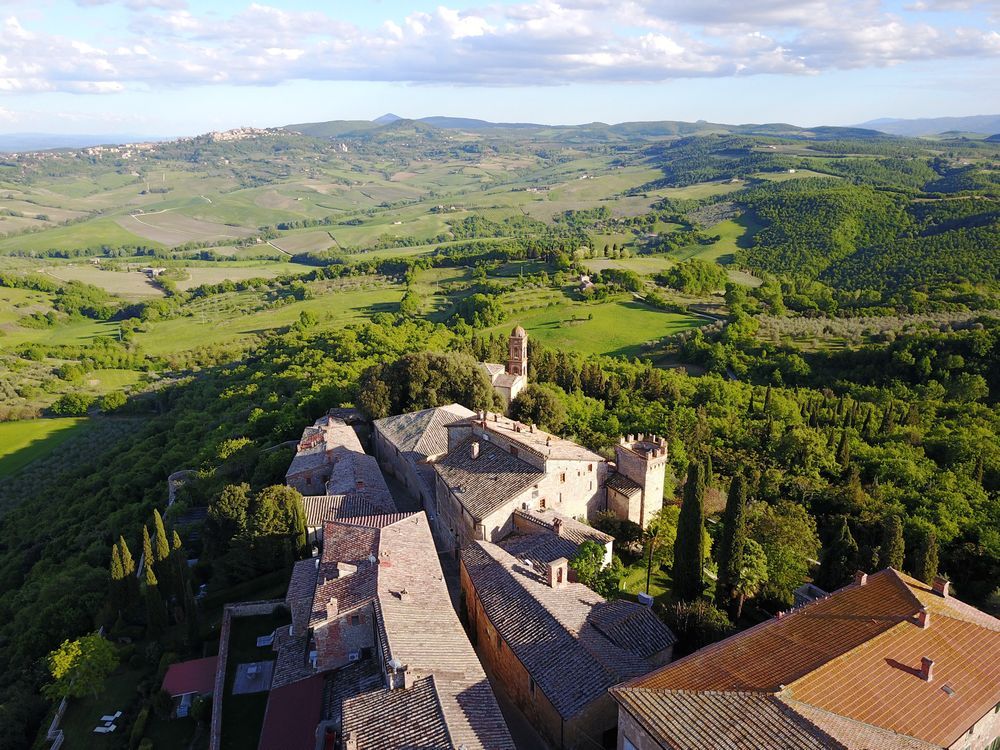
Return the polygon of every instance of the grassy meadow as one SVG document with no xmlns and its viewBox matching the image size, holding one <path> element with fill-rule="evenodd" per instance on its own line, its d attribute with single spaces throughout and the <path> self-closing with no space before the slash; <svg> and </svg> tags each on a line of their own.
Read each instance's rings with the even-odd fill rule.
<svg viewBox="0 0 1000 750">
<path fill-rule="evenodd" d="M 0 422 L 0 479 L 14 474 L 29 463 L 51 452 L 76 432 L 83 429 L 86 422 L 85 418 L 59 418 L 55 419 L 40 419 L 9 422 Z"/>
</svg>

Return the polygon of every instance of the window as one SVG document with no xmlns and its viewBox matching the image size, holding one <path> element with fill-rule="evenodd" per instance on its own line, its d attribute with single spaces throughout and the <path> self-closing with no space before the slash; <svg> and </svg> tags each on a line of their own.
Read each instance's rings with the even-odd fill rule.
<svg viewBox="0 0 1000 750">
<path fill-rule="evenodd" d="M 560 474 L 560 481 L 561 483 L 565 483 L 566 481 L 566 476 L 565 472 L 564 472 Z"/>
<path fill-rule="evenodd" d="M 350 616 L 350 622 L 351 626 L 360 626 L 361 622 L 360 616 L 356 614 Z"/>
<path fill-rule="evenodd" d="M 539 501 L 539 507 L 544 510 L 546 507 L 546 501 L 544 497 L 541 497 Z"/>
<path fill-rule="evenodd" d="M 588 472 L 593 472 L 593 464 L 589 464 L 588 467 Z"/>
<path fill-rule="evenodd" d="M 510 454 L 515 457 L 519 456 L 518 455 L 518 450 L 516 447 L 512 446 L 510 448 Z"/>
</svg>

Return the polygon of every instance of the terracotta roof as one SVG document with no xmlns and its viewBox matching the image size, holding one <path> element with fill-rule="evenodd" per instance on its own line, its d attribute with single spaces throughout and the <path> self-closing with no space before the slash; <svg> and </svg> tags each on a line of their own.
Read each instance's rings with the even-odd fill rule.
<svg viewBox="0 0 1000 750">
<path fill-rule="evenodd" d="M 875 745 L 864 733 L 902 737 L 907 741 L 948 747 L 1000 702 L 1000 622 L 954 599 L 933 594 L 929 587 L 889 568 L 792 612 L 713 645 L 612 691 L 620 701 L 637 706 L 633 694 L 681 691 L 693 694 L 721 691 L 773 693 L 837 737 L 848 747 Z M 643 723 L 667 733 L 669 717 L 652 709 L 641 716 Z M 932 680 L 928 681 L 921 673 L 921 658 L 934 660 Z M 929 612 L 929 624 L 923 628 L 917 618 L 921 610 Z"/>
<path fill-rule="evenodd" d="M 390 443 L 410 460 L 416 462 L 422 461 L 429 457 L 446 453 L 448 448 L 448 435 L 445 425 L 464 418 L 475 415 L 472 411 L 461 405 L 453 403 L 449 405 L 380 419 L 374 423 L 376 428 Z"/>
<path fill-rule="evenodd" d="M 410 731 L 423 732 L 420 747 L 459 747 L 505 750 L 513 745 L 480 663 L 452 606 L 425 513 L 326 522 L 324 533 L 324 550 L 312 604 L 312 623 L 315 628 L 325 627 L 327 603 L 335 596 L 340 613 L 371 604 L 384 661 L 397 660 L 418 678 L 434 677 L 433 681 L 424 680 L 422 689 L 365 692 L 345 699 L 354 684 L 364 690 L 360 682 L 332 677 L 335 686 L 342 688 L 331 712 L 341 711 L 345 730 L 357 730 L 363 739 L 380 728 L 370 726 L 370 711 L 379 710 L 392 742 L 380 735 L 369 744 L 359 743 L 359 749 L 412 747 Z M 415 713 L 413 721 L 405 714 L 394 716 L 384 708 L 390 700 L 404 702 L 417 713 L 429 705 L 428 685 L 451 742 L 441 745 L 434 722 L 426 723 Z M 358 567 L 354 572 L 334 578 L 338 563 L 347 563 Z"/>
<path fill-rule="evenodd" d="M 298 561 L 294 565 L 285 599 L 291 613 L 294 630 L 303 634 L 308 626 L 313 598 L 316 586 L 316 581 L 319 565 L 319 560 L 315 558 Z"/>
<path fill-rule="evenodd" d="M 367 495 L 354 492 L 349 494 L 304 496 L 303 504 L 306 515 L 306 524 L 308 528 L 318 528 L 327 520 L 336 520 L 343 517 L 353 517 L 373 515 L 384 513 L 387 509 L 383 503 L 375 501 Z"/>
<path fill-rule="evenodd" d="M 530 464 L 487 442 L 479 441 L 480 448 L 478 458 L 472 458 L 470 445 L 476 440 L 471 437 L 460 442 L 452 452 L 434 465 L 434 469 L 462 505 L 475 519 L 480 520 L 542 480 L 545 475 Z"/>
<path fill-rule="evenodd" d="M 462 560 L 489 620 L 563 718 L 568 719 L 577 715 L 618 681 L 649 672 L 653 665 L 647 658 L 669 647 L 677 639 L 647 607 L 624 601 L 609 602 L 582 584 L 570 582 L 559 588 L 551 588 L 543 575 L 534 568 L 530 569 L 499 546 L 485 542 L 476 542 L 462 551 Z"/>
<path fill-rule="evenodd" d="M 268 696 L 258 750 L 313 750 L 316 745 L 316 729 L 322 715 L 324 678 L 321 674 L 294 683 L 271 689 Z"/>
<path fill-rule="evenodd" d="M 628 497 L 641 493 L 642 487 L 637 483 L 620 472 L 616 472 L 609 475 L 606 481 L 606 486 Z"/>
<path fill-rule="evenodd" d="M 396 506 L 377 461 L 374 457 L 363 453 L 342 451 L 338 448 L 334 453 L 335 460 L 326 484 L 326 494 L 331 495 L 341 495 L 358 494 L 364 496 L 367 501 L 374 506 L 380 508 L 381 512 L 395 511 Z"/>
<path fill-rule="evenodd" d="M 353 734 L 358 750 L 382 750 L 386 748 L 450 748 L 455 746 L 451 739 L 432 676 L 416 680 L 411 689 L 381 690 L 364 693 L 345 700 L 343 706 L 343 732 Z"/>
<path fill-rule="evenodd" d="M 567 538 L 558 536 L 549 531 L 541 533 L 514 534 L 497 543 L 512 556 L 520 560 L 530 560 L 534 565 L 543 566 L 561 558 L 570 559 L 578 553 L 579 545 Z"/>
<path fill-rule="evenodd" d="M 572 441 L 544 431 L 537 427 L 532 430 L 529 426 L 500 414 L 491 412 L 486 414 L 485 431 L 500 436 L 534 452 L 543 459 L 569 460 L 603 463 L 605 458 Z M 482 430 L 482 423 L 473 416 L 462 422 L 477 426 Z"/>
<path fill-rule="evenodd" d="M 292 477 L 307 471 L 312 471 L 326 463 L 326 450 L 340 447 L 349 452 L 363 453 L 363 449 L 354 429 L 343 421 L 332 417 L 322 417 L 314 425 L 306 427 L 301 437 L 297 451 L 286 473 L 286 477 Z"/>
<path fill-rule="evenodd" d="M 591 540 L 603 545 L 614 541 L 614 537 L 571 517 L 549 509 L 530 509 L 518 509 L 513 512 L 517 517 L 532 523 L 545 530 L 554 531 L 555 527 L 554 521 L 558 520 L 562 522 L 560 535 L 577 545 L 581 544 L 585 541 Z"/>
<path fill-rule="evenodd" d="M 218 661 L 218 656 L 203 658 L 176 663 L 169 666 L 163 680 L 162 689 L 172 696 L 177 696 L 192 693 L 203 694 L 212 692 L 214 688 L 215 675 Z"/>
</svg>

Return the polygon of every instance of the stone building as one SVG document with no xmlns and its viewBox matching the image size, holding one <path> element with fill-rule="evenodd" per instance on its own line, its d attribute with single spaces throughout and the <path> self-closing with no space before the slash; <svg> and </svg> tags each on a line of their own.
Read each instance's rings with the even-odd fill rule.
<svg viewBox="0 0 1000 750">
<path fill-rule="evenodd" d="M 890 568 L 871 575 L 858 574 L 853 584 L 701 650 L 659 670 L 619 685 L 610 691 L 619 704 L 619 750 L 699 749 L 766 747 L 825 750 L 934 750 L 994 750 L 1000 746 L 1000 621 L 952 597 L 944 578 L 927 585 Z"/>
<path fill-rule="evenodd" d="M 310 750 L 324 746 L 355 750 L 391 750 L 416 747 L 479 750 L 513 750 L 513 743 L 485 674 L 454 609 L 446 587 L 426 515 L 422 512 L 325 521 L 323 557 L 296 563 L 286 598 L 293 624 L 275 632 L 277 659 L 258 750 Z"/>
<path fill-rule="evenodd" d="M 601 456 L 570 441 L 494 413 L 481 414 L 448 424 L 448 454 L 432 465 L 436 474 L 434 506 L 430 511 L 440 540 L 457 549 L 475 539 L 500 540 L 513 530 L 512 514 L 515 510 L 550 509 L 575 518 L 588 518 L 605 508 L 605 481 L 609 465 Z"/>
<path fill-rule="evenodd" d="M 320 543 L 323 538 L 323 521 L 332 518 L 395 513 L 396 506 L 375 457 L 365 454 L 355 429 L 340 418 L 327 415 L 305 429 L 286 475 L 286 484 L 296 489 L 302 494 L 310 543 Z"/>
<path fill-rule="evenodd" d="M 588 540 L 601 545 L 604 550 L 604 565 L 610 564 L 612 558 L 614 537 L 602 532 L 595 528 L 556 511 L 532 509 L 516 509 L 512 515 L 513 534 L 534 536 L 540 534 L 547 535 L 551 538 L 561 541 L 560 553 L 553 558 L 563 556 L 570 558 L 575 554 L 579 546 Z"/>
<path fill-rule="evenodd" d="M 666 466 L 668 461 L 666 440 L 661 437 L 640 434 L 636 437 L 631 435 L 621 438 L 619 444 L 615 446 L 616 460 L 616 470 L 607 480 L 607 506 L 619 519 L 632 521 L 645 528 L 653 515 L 662 508 Z"/>
<path fill-rule="evenodd" d="M 518 325 L 512 331 L 508 344 L 508 360 L 506 365 L 494 363 L 480 363 L 493 385 L 495 391 L 502 401 L 505 409 L 528 383 L 528 335 L 524 328 Z"/>
<path fill-rule="evenodd" d="M 564 537 L 547 533 L 515 534 L 498 545 L 478 540 L 462 550 L 461 577 L 463 600 L 477 649 L 498 691 L 502 690 L 553 748 L 596 748 L 612 746 L 616 734 L 617 706 L 607 690 L 619 681 L 645 674 L 670 661 L 675 636 L 646 606 L 623 600 L 608 601 L 571 577 L 567 559 L 577 548 Z"/>
<path fill-rule="evenodd" d="M 447 424 L 473 416 L 474 412 L 458 404 L 450 405 L 385 418 L 374 421 L 373 438 L 374 453 L 383 470 L 403 483 L 411 495 L 420 499 L 423 508 L 429 508 L 433 506 L 434 472 L 431 464 L 448 452 L 448 437 Z"/>
</svg>

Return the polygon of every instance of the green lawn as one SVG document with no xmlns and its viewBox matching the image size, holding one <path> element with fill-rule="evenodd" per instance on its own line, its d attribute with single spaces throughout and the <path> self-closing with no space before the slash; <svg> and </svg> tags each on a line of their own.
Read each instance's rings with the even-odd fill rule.
<svg viewBox="0 0 1000 750">
<path fill-rule="evenodd" d="M 691 328 L 703 325 L 706 321 L 692 316 L 657 310 L 635 301 L 621 300 L 592 304 L 567 301 L 552 306 L 520 313 L 513 313 L 507 322 L 489 331 L 506 332 L 514 323 L 520 323 L 533 336 L 547 347 L 582 353 L 629 357 L 640 356 L 643 343 Z"/>
<path fill-rule="evenodd" d="M 625 576 L 622 583 L 622 591 L 632 595 L 645 592 L 647 571 L 645 560 L 640 559 L 627 567 Z M 672 587 L 672 581 L 670 575 L 662 566 L 654 565 L 651 574 L 649 592 L 656 600 L 663 602 L 669 600 Z"/>
<path fill-rule="evenodd" d="M 676 261 L 671 258 L 663 256 L 641 256 L 621 259 L 601 258 L 583 260 L 584 264 L 592 273 L 610 268 L 631 270 L 641 275 L 656 274 L 674 265 Z"/>
<path fill-rule="evenodd" d="M 107 679 L 104 689 L 97 698 L 91 697 L 71 700 L 60 726 L 65 734 L 64 748 L 71 750 L 90 748 L 117 748 L 122 746 L 122 736 L 134 720 L 139 706 L 136 686 L 144 675 L 142 670 L 134 670 L 123 664 Z M 101 723 L 100 718 L 120 710 L 124 713 L 117 723 L 118 728 L 115 733 L 105 735 L 93 733 L 93 729 Z"/>
<path fill-rule="evenodd" d="M 0 478 L 12 475 L 34 460 L 48 454 L 79 430 L 84 428 L 85 418 L 61 418 L 59 419 L 39 419 L 0 423 Z"/>
</svg>

